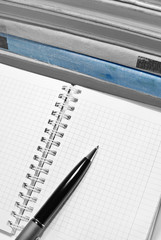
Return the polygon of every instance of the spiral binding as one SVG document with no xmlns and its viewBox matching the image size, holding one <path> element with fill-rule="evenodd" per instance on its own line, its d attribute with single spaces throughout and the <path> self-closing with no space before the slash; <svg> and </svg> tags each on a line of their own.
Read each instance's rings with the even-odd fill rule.
<svg viewBox="0 0 161 240">
<path fill-rule="evenodd" d="M 8 225 L 11 227 L 13 235 L 17 230 L 22 230 L 24 226 L 20 222 L 29 222 L 29 216 L 25 213 L 33 212 L 33 207 L 29 205 L 37 202 L 37 197 L 33 194 L 39 194 L 41 191 L 41 187 L 37 186 L 37 184 L 44 184 L 46 179 L 40 175 L 46 175 L 50 172 L 48 167 L 45 167 L 53 164 L 53 159 L 51 158 L 57 154 L 57 150 L 50 149 L 53 147 L 56 148 L 60 146 L 61 143 L 54 138 L 62 139 L 64 135 L 64 131 L 59 131 L 59 129 L 67 129 L 68 124 L 62 122 L 63 119 L 70 120 L 71 115 L 66 113 L 66 111 L 74 111 L 75 107 L 70 105 L 70 102 L 76 103 L 79 99 L 73 95 L 78 94 L 82 92 L 81 91 L 72 86 L 63 86 L 62 89 L 64 93 L 59 94 L 58 99 L 59 97 L 60 101 L 55 103 L 55 108 L 58 109 L 51 112 L 51 119 L 48 120 L 48 126 L 50 127 L 45 128 L 44 133 L 46 136 L 41 137 L 41 145 L 37 147 L 38 153 L 33 156 L 34 163 L 29 166 L 29 170 L 34 173 L 27 173 L 26 178 L 29 182 L 24 182 L 22 186 L 26 193 L 22 192 L 19 192 L 19 201 L 16 201 L 15 206 L 18 212 L 12 211 L 11 215 L 14 217 L 15 221 L 8 221 Z"/>
</svg>

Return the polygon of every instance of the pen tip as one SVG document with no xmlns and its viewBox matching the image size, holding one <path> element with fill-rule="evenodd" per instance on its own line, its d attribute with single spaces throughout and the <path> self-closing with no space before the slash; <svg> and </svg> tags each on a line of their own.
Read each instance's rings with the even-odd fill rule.
<svg viewBox="0 0 161 240">
<path fill-rule="evenodd" d="M 96 147 L 85 157 L 91 161 L 93 160 L 95 155 L 96 155 L 97 149 L 98 151 L 99 146 Z"/>
</svg>

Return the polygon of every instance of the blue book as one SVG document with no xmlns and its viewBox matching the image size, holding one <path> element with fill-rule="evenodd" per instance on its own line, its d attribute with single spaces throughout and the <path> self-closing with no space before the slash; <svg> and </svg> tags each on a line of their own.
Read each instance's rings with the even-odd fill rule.
<svg viewBox="0 0 161 240">
<path fill-rule="evenodd" d="M 5 42 L 2 47 L 0 44 L 1 48 L 7 51 L 18 54 L 24 56 L 50 64 L 81 73 L 103 80 L 109 82 L 148 94 L 153 95 L 151 96 L 161 97 L 161 77 L 154 74 L 148 73 L 143 71 L 107 61 L 74 52 L 64 49 L 40 43 L 14 36 L 2 33 L 0 33 L 0 37 L 8 39 L 7 40 L 7 47 L 3 47 L 6 46 Z"/>
</svg>

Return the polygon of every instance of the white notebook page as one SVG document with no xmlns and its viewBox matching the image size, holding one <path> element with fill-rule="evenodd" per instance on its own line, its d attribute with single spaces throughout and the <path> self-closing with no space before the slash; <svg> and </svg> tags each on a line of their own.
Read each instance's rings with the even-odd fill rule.
<svg viewBox="0 0 161 240">
<path fill-rule="evenodd" d="M 45 187 L 41 201 L 43 202 L 44 195 L 48 196 L 52 189 L 57 186 L 64 177 L 78 161 L 92 150 L 95 146 L 99 145 L 99 150 L 91 167 L 82 182 L 46 231 L 42 239 L 51 239 L 62 240 L 68 239 L 81 240 L 79 239 L 92 240 L 104 239 L 113 240 L 145 240 L 148 234 L 159 203 L 161 184 L 161 115 L 159 112 L 145 108 L 118 98 L 99 93 L 82 88 L 82 92 L 71 120 L 60 147 L 54 167 L 50 174 Z"/>
<path fill-rule="evenodd" d="M 1 218 L 0 223 L 0 229 L 10 232 L 11 228 L 7 225 L 7 221 L 11 218 L 11 213 L 14 208 L 15 202 L 20 200 L 18 198 L 19 191 L 26 192 L 22 188 L 23 182 L 26 182 L 26 175 L 29 171 L 30 164 L 34 164 L 33 156 L 37 153 L 37 147 L 40 143 L 40 140 L 44 133 L 44 129 L 47 127 L 47 123 L 53 109 L 59 93 L 61 93 L 62 82 L 14 68 L 1 64 L 0 65 L 0 139 L 0 190 L 0 214 Z M 11 221 L 14 221 L 13 216 Z"/>
<path fill-rule="evenodd" d="M 161 152 L 160 148 L 161 136 L 161 118 L 160 113 L 120 99 L 82 88 L 82 93 L 79 97 L 79 101 L 75 104 L 75 109 L 69 122 L 54 162 L 50 169 L 50 171 L 42 190 L 37 203 L 31 216 L 36 212 L 61 181 L 77 162 L 92 150 L 95 146 L 100 145 L 99 150 L 93 163 L 85 177 L 74 193 L 45 232 L 42 239 L 64 239 L 75 240 L 82 239 L 89 240 L 93 239 L 124 240 L 145 240 L 148 233 L 157 209 L 160 196 L 161 182 Z M 8 144 L 7 149 L 1 156 L 2 160 L 0 164 L 4 164 L 4 160 L 16 163 L 22 165 L 19 169 L 15 170 L 17 174 L 16 181 L 8 191 L 8 195 L 2 190 L 7 202 L 12 192 L 12 202 L 17 201 L 17 192 L 21 191 L 22 181 L 24 181 L 30 162 L 33 163 L 32 157 L 36 152 L 36 148 L 39 144 L 41 137 L 54 104 L 60 91 L 62 84 L 53 80 L 33 74 L 25 73 L 25 71 L 17 70 L 3 65 L 5 74 L 1 71 L 1 75 L 7 75 L 6 83 L 10 80 L 10 84 L 2 90 L 6 95 L 10 91 L 8 98 L 0 96 L 0 99 L 5 105 L 14 106 L 15 110 L 13 112 L 13 107 L 7 111 L 10 117 L 3 117 L 3 128 L 0 127 L 6 142 L 6 129 L 11 128 L 7 135 L 13 144 L 18 140 L 16 147 Z M 2 170 L 1 184 L 4 190 L 12 176 L 12 171 L 6 171 L 6 176 Z M 2 209 L 4 209 L 6 218 L 5 223 L 13 209 L 10 198 L 10 205 L 7 210 L 3 201 L 0 214 L 2 216 Z M 21 146 L 21 150 L 23 155 L 23 163 L 12 157 L 17 155 L 17 145 Z M 15 102 L 5 103 L 3 99 L 10 99 L 11 95 L 15 99 L 22 100 Z M 4 240 L 15 239 L 15 236 L 9 237 L 0 233 Z M 22 88 L 18 96 L 14 93 L 13 89 Z M 15 86 L 20 80 L 24 83 L 25 87 L 21 87 L 21 83 Z M 0 228 L 7 226 L 1 220 Z M 1 111 L 1 116 L 5 116 L 4 107 Z M 26 141 L 22 141 L 21 131 Z M 32 99 L 29 103 L 25 99 L 27 94 L 27 100 Z M 17 127 L 22 130 L 17 133 Z M 24 122 L 18 120 L 22 117 Z M 1 77 L 2 84 L 5 80 Z M 11 118 L 14 114 L 15 120 Z M 21 115 L 18 114 L 21 108 Z M 26 74 L 22 79 L 22 74 Z M 32 86 L 36 86 L 36 91 Z M 13 155 L 7 154 L 9 151 Z M 8 180 L 4 185 L 4 180 Z M 33 110 L 31 115 L 30 109 Z M 21 171 L 20 179 L 18 178 Z M 0 200 L 3 199 L 1 195 Z"/>
</svg>

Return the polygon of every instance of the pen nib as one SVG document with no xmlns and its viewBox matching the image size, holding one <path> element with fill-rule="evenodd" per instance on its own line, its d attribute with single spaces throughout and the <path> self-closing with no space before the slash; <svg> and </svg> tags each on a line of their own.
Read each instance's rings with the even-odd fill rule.
<svg viewBox="0 0 161 240">
<path fill-rule="evenodd" d="M 85 157 L 91 161 L 93 161 L 94 158 L 96 154 L 99 147 L 98 145 L 97 147 L 92 150 L 92 151 Z"/>
</svg>

